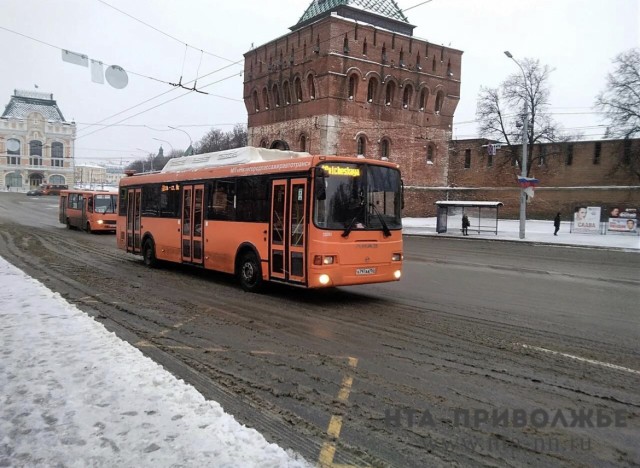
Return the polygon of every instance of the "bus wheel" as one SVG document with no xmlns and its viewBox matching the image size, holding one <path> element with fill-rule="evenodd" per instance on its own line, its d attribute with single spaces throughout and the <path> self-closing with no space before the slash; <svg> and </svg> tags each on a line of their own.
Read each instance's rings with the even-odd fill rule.
<svg viewBox="0 0 640 468">
<path fill-rule="evenodd" d="M 88 221 L 86 227 L 86 232 L 89 234 L 93 233 L 92 232 L 90 225 L 90 224 Z"/>
<path fill-rule="evenodd" d="M 154 242 L 149 239 L 145 241 L 143 248 L 143 261 L 146 266 L 153 268 L 157 266 L 158 262 L 155 255 L 155 249 Z"/>
<path fill-rule="evenodd" d="M 66 226 L 68 230 L 72 230 L 72 226 L 71 225 L 70 220 L 68 217 L 66 220 Z"/>
<path fill-rule="evenodd" d="M 241 258 L 238 270 L 238 275 L 240 284 L 243 290 L 250 292 L 258 292 L 261 288 L 263 283 L 262 278 L 261 266 L 259 260 L 253 252 L 246 252 Z"/>
</svg>

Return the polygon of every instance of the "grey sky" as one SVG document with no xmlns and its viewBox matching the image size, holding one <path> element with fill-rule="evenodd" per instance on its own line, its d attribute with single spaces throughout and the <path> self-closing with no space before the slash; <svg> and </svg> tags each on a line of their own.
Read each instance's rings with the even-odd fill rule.
<svg viewBox="0 0 640 468">
<path fill-rule="evenodd" d="M 129 86 L 120 90 L 92 82 L 89 69 L 61 61 L 61 51 L 0 29 L 0 38 L 4 43 L 3 72 L 0 76 L 0 100 L 5 106 L 15 88 L 52 92 L 66 119 L 78 123 L 76 154 L 78 161 L 133 161 L 163 145 L 166 150 L 187 148 L 189 136 L 168 126 L 181 127 L 195 142 L 213 126 L 227 131 L 236 123 L 246 123 L 246 112 L 242 99 L 242 56 L 253 44 L 258 46 L 287 33 L 308 7 L 310 0 L 281 0 L 277 2 L 189 0 L 103 0 L 111 5 L 179 40 L 174 40 L 95 0 L 3 0 L 0 26 L 59 47 L 88 55 L 92 59 L 120 66 L 135 73 L 170 82 L 193 80 L 199 68 L 199 76 L 227 67 L 199 80 L 198 86 L 212 95 L 193 93 L 129 73 Z M 454 138 L 468 138 L 476 135 L 475 110 L 479 86 L 497 86 L 509 74 L 519 72 L 517 66 L 502 54 L 507 49 L 518 59 L 533 57 L 555 69 L 551 76 L 551 100 L 554 117 L 571 133 L 581 133 L 596 140 L 604 129 L 595 127 L 603 123 L 591 108 L 595 96 L 603 87 L 614 56 L 623 51 L 640 45 L 640 0 L 435 0 L 409 10 L 421 0 L 399 0 L 419 38 L 463 50 L 461 100 L 454 118 Z M 145 104 L 103 122 L 100 126 L 87 127 L 148 100 Z M 104 125 L 125 119 L 121 124 L 104 129 Z M 132 118 L 127 118 L 153 107 L 159 106 Z M 189 46 L 185 59 L 185 41 Z"/>
</svg>

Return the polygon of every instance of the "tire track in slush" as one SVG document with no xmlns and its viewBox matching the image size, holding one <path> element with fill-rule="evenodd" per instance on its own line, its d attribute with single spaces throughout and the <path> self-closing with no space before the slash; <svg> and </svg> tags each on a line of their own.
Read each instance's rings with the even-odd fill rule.
<svg viewBox="0 0 640 468">
<path fill-rule="evenodd" d="M 224 276 L 178 268 L 155 271 L 144 269 L 139 261 L 90 242 L 66 242 L 62 235 L 49 242 L 44 231 L 25 243 L 12 241 L 29 235 L 29 229 L 14 228 L 9 243 L 3 231 L 2 238 L 17 260 L 58 288 L 86 302 L 80 306 L 92 314 L 104 314 L 123 335 L 130 334 L 129 341 L 147 340 L 154 346 L 141 349 L 162 364 L 237 415 L 241 421 L 263 429 L 266 437 L 298 451 L 309 458 L 318 460 L 325 444 L 335 442 L 333 463 L 381 466 L 390 465 L 416 466 L 416 460 L 428 460 L 430 465 L 451 464 L 592 464 L 601 460 L 583 455 L 572 461 L 568 455 L 538 454 L 519 447 L 512 461 L 500 455 L 463 450 L 448 451 L 446 446 L 434 444 L 426 459 L 424 441 L 438 436 L 453 438 L 461 433 L 443 424 L 434 431 L 411 428 L 389 428 L 380 414 L 381 408 L 394 407 L 415 408 L 416 402 L 430 402 L 440 418 L 451 408 L 492 405 L 491 399 L 465 389 L 490 385 L 500 394 L 531 395 L 531 399 L 559 406 L 572 404 L 577 397 L 587 404 L 607 409 L 632 408 L 638 398 L 631 378 L 612 374 L 611 370 L 592 372 L 557 364 L 510 346 L 514 336 L 526 343 L 563 343 L 563 348 L 587 348 L 597 342 L 490 320 L 472 319 L 433 307 L 422 307 L 394 298 L 375 298 L 338 290 L 333 295 L 276 288 L 272 294 L 259 298 L 243 293 Z M 361 365 L 350 368 L 349 407 L 335 405 L 348 382 L 343 364 L 334 358 L 337 342 L 342 346 L 339 354 L 357 356 Z M 286 396 L 278 390 L 278 378 L 317 387 L 320 394 L 304 395 L 298 389 Z M 226 361 L 207 348 L 205 343 L 215 343 L 233 333 L 233 348 L 225 352 Z M 296 400 L 317 407 L 313 417 L 294 409 Z M 489 429 L 478 434 L 511 440 L 518 432 L 509 431 L 496 435 Z M 348 410 L 350 424 L 337 431 L 334 416 L 343 417 Z M 124 297 L 118 306 L 108 300 L 115 290 Z M 603 455 L 612 451 L 612 446 L 601 445 Z M 629 462 L 629 454 L 620 456 L 621 465 Z M 177 291 L 157 286 L 178 284 Z M 444 375 L 448 389 L 437 386 Z M 304 379 L 298 377 L 297 368 L 304 368 Z M 139 293 L 147 290 L 154 291 L 151 298 Z M 263 344 L 257 349 L 246 348 L 253 343 Z M 137 283 L 137 290 L 130 289 L 129 283 Z M 111 276 L 101 284 L 100 277 Z M 340 440 L 330 438 L 338 432 Z M 366 441 L 357 432 L 366 434 Z"/>
</svg>

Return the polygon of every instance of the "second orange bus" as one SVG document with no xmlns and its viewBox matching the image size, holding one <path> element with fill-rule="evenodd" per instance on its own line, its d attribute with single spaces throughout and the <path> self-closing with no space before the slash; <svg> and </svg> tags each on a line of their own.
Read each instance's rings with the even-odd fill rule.
<svg viewBox="0 0 640 468">
<path fill-rule="evenodd" d="M 74 189 L 60 191 L 59 208 L 59 219 L 60 223 L 65 224 L 68 229 L 79 229 L 84 230 L 89 233 L 94 232 L 111 232 L 115 233 L 117 221 L 117 189 L 91 190 Z"/>
</svg>

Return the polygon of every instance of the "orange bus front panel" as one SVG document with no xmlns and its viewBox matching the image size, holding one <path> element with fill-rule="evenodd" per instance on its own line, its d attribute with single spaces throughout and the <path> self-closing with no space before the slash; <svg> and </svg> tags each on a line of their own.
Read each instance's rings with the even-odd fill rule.
<svg viewBox="0 0 640 468">
<path fill-rule="evenodd" d="M 309 287 L 319 287 L 351 285 L 393 281 L 399 280 L 402 274 L 402 257 L 403 247 L 401 231 L 392 231 L 390 238 L 384 238 L 382 232 L 366 231 L 351 232 L 346 239 L 342 237 L 340 231 L 332 231 L 311 229 L 312 234 L 309 246 Z"/>
<path fill-rule="evenodd" d="M 312 265 L 308 277 L 308 287 L 313 288 L 320 288 L 338 286 L 345 286 L 386 282 L 397 281 L 401 278 L 402 270 L 402 266 L 401 262 L 390 264 L 374 264 L 368 263 L 366 266 L 360 267 L 353 266 L 347 267 L 340 265 L 317 267 Z"/>
</svg>

